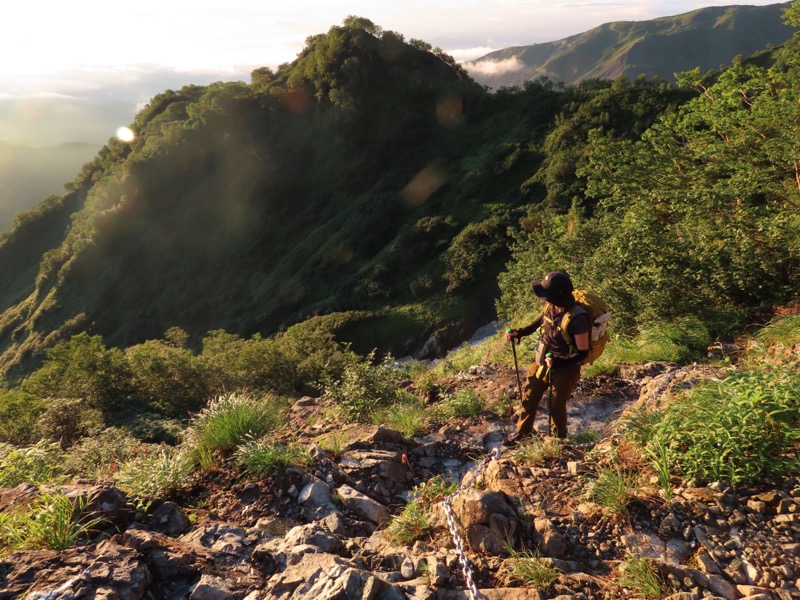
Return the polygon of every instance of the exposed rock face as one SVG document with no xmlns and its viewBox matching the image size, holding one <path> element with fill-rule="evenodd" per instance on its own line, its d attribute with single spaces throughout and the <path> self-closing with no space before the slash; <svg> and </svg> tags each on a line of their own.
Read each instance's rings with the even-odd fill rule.
<svg viewBox="0 0 800 600">
<path fill-rule="evenodd" d="M 336 457 L 315 446 L 313 465 L 303 469 L 294 466 L 273 478 L 240 482 L 207 493 L 202 511 L 164 502 L 144 523 L 133 523 L 133 513 L 119 489 L 86 485 L 60 488 L 69 494 L 84 496 L 97 514 L 116 524 L 85 541 L 86 545 L 58 553 L 46 550 L 19 552 L 0 558 L 0 599 L 113 598 L 125 599 L 258 600 L 288 599 L 465 600 L 463 568 L 440 502 L 425 517 L 426 532 L 406 545 L 396 544 L 385 527 L 414 497 L 414 487 L 438 474 L 469 485 L 452 498 L 453 513 L 477 585 L 487 599 L 610 600 L 635 596 L 618 582 L 628 555 L 644 558 L 662 578 L 671 600 L 713 598 L 783 600 L 800 597 L 800 481 L 788 480 L 778 487 L 734 489 L 723 483 L 675 489 L 671 503 L 659 498 L 656 487 L 647 487 L 622 519 L 587 501 L 586 489 L 595 475 L 585 449 L 563 448 L 561 457 L 529 465 L 508 449 L 496 460 L 483 460 L 510 428 L 507 421 L 484 415 L 472 420 L 450 422 L 412 441 L 389 429 L 376 426 L 355 426 Z M 545 589 L 525 588 L 509 574 L 513 549 L 534 551 L 543 565 L 556 571 L 557 581 Z M 0 492 L 0 509 L 30 504 L 40 488 L 25 485 Z M 670 370 L 662 365 L 652 366 L 651 395 Z M 489 368 L 463 374 L 472 383 L 494 375 Z M 298 412 L 318 406 L 312 398 L 295 405 Z M 613 443 L 605 440 L 594 451 L 600 456 Z M 480 465 L 480 477 L 465 474 Z"/>
</svg>

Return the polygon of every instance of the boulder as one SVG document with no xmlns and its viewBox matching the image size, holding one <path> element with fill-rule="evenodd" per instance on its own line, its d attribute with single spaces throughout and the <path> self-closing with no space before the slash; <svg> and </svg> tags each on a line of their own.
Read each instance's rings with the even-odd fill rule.
<svg viewBox="0 0 800 600">
<path fill-rule="evenodd" d="M 285 600 L 290 598 L 294 600 L 359 600 L 364 599 L 401 600 L 406 597 L 390 584 L 365 571 L 355 568 L 345 559 L 327 554 L 304 554 L 297 564 L 289 565 L 284 572 L 274 575 L 267 583 L 263 591 L 248 596 L 248 600 Z"/>
<path fill-rule="evenodd" d="M 507 494 L 498 491 L 469 488 L 454 496 L 451 504 L 454 517 L 460 528 L 459 532 L 473 551 L 494 554 L 504 554 L 508 544 L 513 545 L 521 524 L 521 520 L 514 502 Z M 440 503 L 433 512 L 431 522 L 434 527 L 447 527 L 446 516 Z"/>
<path fill-rule="evenodd" d="M 166 535 L 173 536 L 182 534 L 189 529 L 190 525 L 189 519 L 185 516 L 178 506 L 171 502 L 165 502 L 155 510 L 152 516 L 152 526 L 153 530 Z"/>
<path fill-rule="evenodd" d="M 11 598 L 21 596 L 38 600 L 77 597 L 112 597 L 121 600 L 138 600 L 144 597 L 148 587 L 153 580 L 153 576 L 139 553 L 133 549 L 121 546 L 113 541 L 105 541 L 95 547 L 74 549 L 58 553 L 50 551 L 21 552 L 10 555 L 3 562 L 10 567 L 2 581 L 1 596 Z"/>
<path fill-rule="evenodd" d="M 342 502 L 347 509 L 356 515 L 369 521 L 377 525 L 381 525 L 389 520 L 390 514 L 387 508 L 374 500 L 346 485 L 338 487 L 337 492 Z"/>
</svg>

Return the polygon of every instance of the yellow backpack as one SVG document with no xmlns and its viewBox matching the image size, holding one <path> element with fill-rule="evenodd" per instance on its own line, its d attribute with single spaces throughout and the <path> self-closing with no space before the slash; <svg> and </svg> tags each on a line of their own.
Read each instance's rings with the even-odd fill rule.
<svg viewBox="0 0 800 600">
<path fill-rule="evenodd" d="M 568 326 L 571 319 L 577 314 L 584 312 L 588 315 L 591 326 L 589 338 L 589 354 L 580 364 L 591 364 L 602 354 L 608 341 L 608 323 L 612 315 L 605 301 L 596 294 L 586 290 L 574 290 L 573 293 L 576 303 L 562 319 L 559 327 L 563 337 L 574 354 L 578 351 L 568 333 Z"/>
</svg>

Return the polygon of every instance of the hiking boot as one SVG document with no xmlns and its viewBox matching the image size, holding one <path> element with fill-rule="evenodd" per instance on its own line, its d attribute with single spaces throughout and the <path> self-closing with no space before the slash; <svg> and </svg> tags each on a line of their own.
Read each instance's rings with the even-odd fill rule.
<svg viewBox="0 0 800 600">
<path fill-rule="evenodd" d="M 524 436 L 520 436 L 517 432 L 511 434 L 503 440 L 502 445 L 509 448 L 516 446 Z"/>
</svg>

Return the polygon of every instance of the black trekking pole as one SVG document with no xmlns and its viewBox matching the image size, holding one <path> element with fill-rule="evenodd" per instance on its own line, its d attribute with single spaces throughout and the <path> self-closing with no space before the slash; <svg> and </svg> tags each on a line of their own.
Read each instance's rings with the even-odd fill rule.
<svg viewBox="0 0 800 600">
<path fill-rule="evenodd" d="M 548 368 L 547 372 L 549 393 L 548 394 L 548 431 L 549 437 L 552 437 L 552 425 L 553 421 L 552 414 L 552 369 Z M 548 352 L 545 357 L 552 357 L 552 353 Z"/>
<path fill-rule="evenodd" d="M 511 342 L 515 368 L 516 377 L 518 385 L 518 389 L 520 400 L 522 402 L 522 389 L 519 371 L 516 351 L 515 347 L 514 336 L 510 340 Z M 512 329 L 507 329 L 507 333 L 511 333 Z"/>
</svg>

